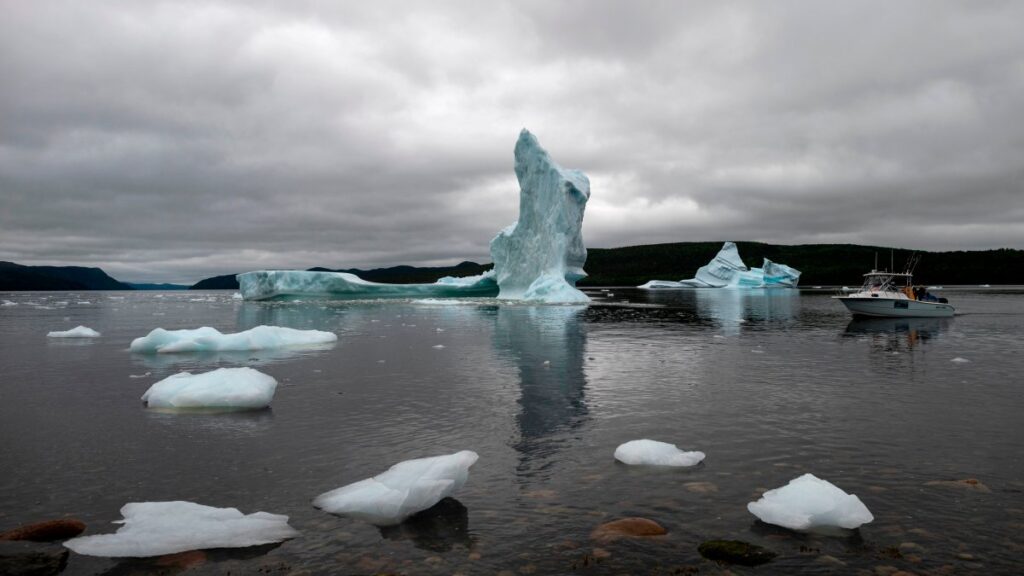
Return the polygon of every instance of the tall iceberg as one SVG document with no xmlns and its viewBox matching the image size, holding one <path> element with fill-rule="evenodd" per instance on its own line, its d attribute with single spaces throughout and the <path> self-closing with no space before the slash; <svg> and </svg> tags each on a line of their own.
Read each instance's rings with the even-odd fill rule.
<svg viewBox="0 0 1024 576">
<path fill-rule="evenodd" d="M 515 171 L 520 187 L 520 219 L 503 230 L 491 241 L 490 248 L 494 269 L 482 275 L 463 278 L 445 277 L 432 284 L 385 284 L 370 282 L 350 273 L 303 271 L 266 270 L 243 273 L 237 276 L 243 298 L 247 300 L 259 300 L 317 296 L 343 299 L 484 297 L 552 303 L 586 303 L 590 299 L 575 287 L 575 282 L 586 276 L 583 267 L 587 254 L 580 234 L 585 207 L 590 195 L 589 179 L 581 171 L 564 169 L 554 162 L 529 131 L 523 128 L 515 146 Z"/>
<path fill-rule="evenodd" d="M 581 233 L 584 211 L 590 195 L 590 179 L 581 171 L 564 169 L 554 162 L 529 131 L 522 129 L 515 148 L 515 171 L 520 187 L 520 219 L 503 230 L 492 240 L 490 247 L 500 299 L 509 299 L 552 302 L 588 302 L 589 298 L 575 287 L 575 282 L 587 275 L 582 269 L 587 256 Z"/>
<path fill-rule="evenodd" d="M 742 260 L 735 242 L 725 242 L 720 250 L 708 264 L 699 268 L 694 278 L 677 281 L 652 280 L 638 287 L 644 289 L 714 288 L 774 288 L 779 287 L 796 288 L 801 272 L 791 267 L 777 263 L 765 258 L 761 268 L 748 268 Z"/>
</svg>

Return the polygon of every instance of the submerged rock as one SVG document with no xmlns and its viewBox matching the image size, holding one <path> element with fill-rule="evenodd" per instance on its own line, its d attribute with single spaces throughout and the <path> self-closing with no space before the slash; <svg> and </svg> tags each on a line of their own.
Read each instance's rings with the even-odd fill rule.
<svg viewBox="0 0 1024 576">
<path fill-rule="evenodd" d="M 0 574 L 7 576 L 48 576 L 60 573 L 65 568 L 69 554 L 67 550 L 55 545 L 37 543 L 29 541 L 0 541 Z"/>
<path fill-rule="evenodd" d="M 0 540 L 9 540 L 13 541 L 24 540 L 38 542 L 52 542 L 64 540 L 77 536 L 85 530 L 86 526 L 82 521 L 72 518 L 53 520 L 26 525 L 4 532 L 0 534 Z"/>
<path fill-rule="evenodd" d="M 622 538 L 653 537 L 667 534 L 667 530 L 655 521 L 639 517 L 629 517 L 601 524 L 591 532 L 591 538 L 600 541 L 607 541 Z"/>
<path fill-rule="evenodd" d="M 706 558 L 721 562 L 725 562 L 747 566 L 756 566 L 770 561 L 778 555 L 764 547 L 737 540 L 712 540 L 702 543 L 698 548 L 699 553 Z"/>
<path fill-rule="evenodd" d="M 935 486 L 957 488 L 962 488 L 981 493 L 991 493 L 991 489 L 977 479 L 971 478 L 966 479 L 942 481 L 930 481 L 925 483 L 926 486 Z"/>
</svg>

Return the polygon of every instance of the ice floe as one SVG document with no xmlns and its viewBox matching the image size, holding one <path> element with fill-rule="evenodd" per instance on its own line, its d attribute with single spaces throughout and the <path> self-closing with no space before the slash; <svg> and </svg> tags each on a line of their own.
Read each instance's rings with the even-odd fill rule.
<svg viewBox="0 0 1024 576">
<path fill-rule="evenodd" d="M 168 330 L 157 328 L 144 337 L 137 338 L 130 344 L 130 351 L 138 353 L 222 352 L 227 351 L 248 351 L 329 344 L 338 340 L 334 333 L 315 330 L 302 330 L 273 326 L 259 326 L 242 332 L 225 334 L 211 327 L 203 327 L 196 329 Z"/>
<path fill-rule="evenodd" d="M 794 530 L 808 530 L 821 527 L 853 529 L 870 522 L 875 518 L 857 496 L 849 494 L 827 481 L 808 473 L 792 480 L 785 486 L 765 492 L 759 500 L 748 504 L 748 510 L 762 521 Z"/>
<path fill-rule="evenodd" d="M 279 542 L 298 536 L 299 532 L 288 525 L 288 516 L 259 512 L 245 515 L 235 508 L 219 508 L 183 501 L 129 503 L 122 507 L 123 525 L 114 533 L 73 538 L 63 543 L 66 547 L 80 554 L 105 557 L 151 557 L 198 549 L 225 548 L 240 548 Z"/>
<path fill-rule="evenodd" d="M 677 281 L 652 280 L 638 287 L 644 289 L 714 288 L 774 288 L 778 287 L 793 288 L 797 286 L 801 272 L 786 265 L 777 263 L 765 258 L 761 268 L 748 268 L 740 257 L 737 246 L 732 242 L 725 242 L 720 250 L 708 264 L 699 268 L 694 278 Z"/>
<path fill-rule="evenodd" d="M 951 362 L 956 363 L 968 363 L 971 361 L 967 359 L 962 357 L 956 357 L 952 359 L 951 358 Z"/>
<path fill-rule="evenodd" d="M 627 442 L 617 447 L 614 454 L 615 459 L 626 464 L 636 465 L 673 466 L 681 467 L 693 466 L 705 459 L 705 453 L 698 451 L 682 451 L 672 444 L 648 439 L 641 439 Z"/>
<path fill-rule="evenodd" d="M 80 325 L 72 329 L 64 331 L 52 331 L 47 334 L 48 337 L 57 338 L 94 338 L 99 337 L 102 335 L 97 331 L 88 327 Z"/>
<path fill-rule="evenodd" d="M 272 400 L 278 383 L 273 377 L 248 367 L 222 368 L 208 372 L 194 375 L 188 372 L 179 373 L 154 383 L 143 395 L 141 399 L 151 408 L 235 408 L 256 409 L 268 406 Z"/>
<path fill-rule="evenodd" d="M 429 508 L 461 488 L 468 479 L 469 469 L 478 459 L 478 455 L 472 451 L 465 450 L 453 454 L 403 461 L 378 475 L 319 495 L 313 502 L 314 506 L 328 512 L 353 517 L 381 526 L 398 524 L 411 515 Z"/>
</svg>

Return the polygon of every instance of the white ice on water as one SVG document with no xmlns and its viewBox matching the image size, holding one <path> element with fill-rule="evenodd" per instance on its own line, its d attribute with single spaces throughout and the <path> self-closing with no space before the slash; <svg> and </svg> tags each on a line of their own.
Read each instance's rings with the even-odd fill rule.
<svg viewBox="0 0 1024 576">
<path fill-rule="evenodd" d="M 469 469 L 478 459 L 478 455 L 472 451 L 465 450 L 453 454 L 403 461 L 378 475 L 319 495 L 313 502 L 314 506 L 331 513 L 349 516 L 381 526 L 398 524 L 411 515 L 429 508 L 460 489 L 468 479 Z"/>
<path fill-rule="evenodd" d="M 796 288 L 801 272 L 786 265 L 777 263 L 765 258 L 761 268 L 748 268 L 740 257 L 737 246 L 732 242 L 725 242 L 720 250 L 708 264 L 699 268 L 694 278 L 678 281 L 652 280 L 638 287 L 644 289 L 714 288 Z"/>
<path fill-rule="evenodd" d="M 857 496 L 849 494 L 827 481 L 808 473 L 792 480 L 785 486 L 765 492 L 759 500 L 748 503 L 748 510 L 762 521 L 794 530 L 808 530 L 820 527 L 853 529 L 870 522 L 875 518 Z"/>
<path fill-rule="evenodd" d="M 127 503 L 121 510 L 123 524 L 115 533 L 78 537 L 66 541 L 63 545 L 80 554 L 105 557 L 150 557 L 200 549 L 223 548 L 239 548 L 280 542 L 298 536 L 299 532 L 288 525 L 288 516 L 259 512 L 245 515 L 235 508 L 217 508 L 185 501 Z"/>
<path fill-rule="evenodd" d="M 263 325 L 242 332 L 225 334 L 211 327 L 203 327 L 196 329 L 166 330 L 158 327 L 146 336 L 134 339 L 130 346 L 130 351 L 138 353 L 171 353 L 194 352 L 235 351 L 250 351 L 280 348 L 322 345 L 337 341 L 337 337 L 334 333 L 315 330 L 301 330 L 289 328 Z"/>
<path fill-rule="evenodd" d="M 237 408 L 256 409 L 268 406 L 272 400 L 278 383 L 273 377 L 248 367 L 239 368 L 221 368 L 208 372 L 194 375 L 188 372 L 182 372 L 168 377 L 153 384 L 143 395 L 141 399 L 151 408 Z"/>
<path fill-rule="evenodd" d="M 248 300 L 318 296 L 337 298 L 433 298 L 498 297 L 503 299 L 547 303 L 585 303 L 590 299 L 575 287 L 575 283 L 586 275 L 583 269 L 587 254 L 581 236 L 583 214 L 591 192 L 588 177 L 580 171 L 563 169 L 554 162 L 530 132 L 523 129 L 514 148 L 515 171 L 520 187 L 519 220 L 503 230 L 491 241 L 490 248 L 494 269 L 473 277 L 444 277 L 432 284 L 385 284 L 370 282 L 349 273 L 333 272 L 272 270 L 253 271 L 238 275 L 241 294 Z"/>
<path fill-rule="evenodd" d="M 693 466 L 704 460 L 705 454 L 699 451 L 684 451 L 679 449 L 673 444 L 647 439 L 640 439 L 627 442 L 617 447 L 614 454 L 615 459 L 626 464 L 636 465 L 671 466 L 683 467 Z"/>
<path fill-rule="evenodd" d="M 48 337 L 55 338 L 94 338 L 99 337 L 102 335 L 97 331 L 88 327 L 80 325 L 72 329 L 64 331 L 52 331 L 47 334 Z"/>
<path fill-rule="evenodd" d="M 15 302 L 8 300 L 5 299 L 0 305 L 5 306 L 16 306 L 19 305 Z"/>
</svg>

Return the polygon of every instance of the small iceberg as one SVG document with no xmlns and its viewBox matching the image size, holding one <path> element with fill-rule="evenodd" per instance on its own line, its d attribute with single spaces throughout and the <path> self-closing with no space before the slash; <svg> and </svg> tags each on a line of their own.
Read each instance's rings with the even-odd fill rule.
<svg viewBox="0 0 1024 576">
<path fill-rule="evenodd" d="M 102 336 L 98 331 L 80 325 L 72 329 L 65 331 L 52 331 L 47 334 L 48 337 L 55 338 L 94 338 Z"/>
<path fill-rule="evenodd" d="M 818 478 L 808 473 L 790 481 L 786 486 L 765 492 L 758 501 L 748 503 L 748 510 L 763 522 L 799 531 L 822 527 L 853 529 L 873 521 L 873 516 L 857 496 L 849 494 L 827 481 Z"/>
<path fill-rule="evenodd" d="M 465 450 L 453 454 L 409 460 L 398 463 L 382 474 L 324 493 L 314 499 L 313 505 L 329 513 L 350 516 L 380 526 L 386 526 L 398 524 L 411 515 L 430 508 L 462 487 L 468 478 L 469 468 L 478 460 L 478 455 L 472 451 Z"/>
<path fill-rule="evenodd" d="M 765 257 L 761 268 L 748 268 L 740 257 L 737 246 L 734 242 L 725 242 L 720 250 L 708 264 L 699 268 L 694 278 L 677 281 L 651 280 L 637 288 L 652 290 L 663 289 L 702 288 L 796 288 L 801 272 L 786 265 L 776 263 Z"/>
<path fill-rule="evenodd" d="M 618 446 L 614 453 L 615 459 L 629 465 L 644 465 L 684 467 L 693 466 L 704 460 L 705 453 L 697 451 L 682 451 L 672 444 L 648 439 L 641 439 L 627 442 Z"/>
<path fill-rule="evenodd" d="M 257 409 L 269 406 L 276 389 L 277 381 L 272 377 L 249 367 L 223 368 L 196 375 L 186 372 L 179 373 L 154 383 L 141 398 L 151 408 L 228 408 Z"/>
<path fill-rule="evenodd" d="M 259 512 L 247 515 L 234 508 L 217 508 L 184 501 L 127 503 L 120 511 L 124 519 L 116 533 L 78 537 L 65 541 L 64 546 L 79 554 L 104 557 L 150 557 L 200 549 L 225 548 L 240 548 L 280 542 L 298 536 L 299 532 L 288 525 L 288 516 Z"/>
<path fill-rule="evenodd" d="M 203 327 L 196 329 L 168 330 L 157 328 L 144 337 L 136 338 L 129 347 L 132 352 L 149 354 L 157 353 L 207 352 L 230 351 L 250 351 L 291 347 L 312 346 L 327 344 L 337 341 L 337 337 L 334 333 L 314 330 L 302 330 L 273 326 L 260 326 L 238 333 L 224 334 L 211 327 Z"/>
</svg>

